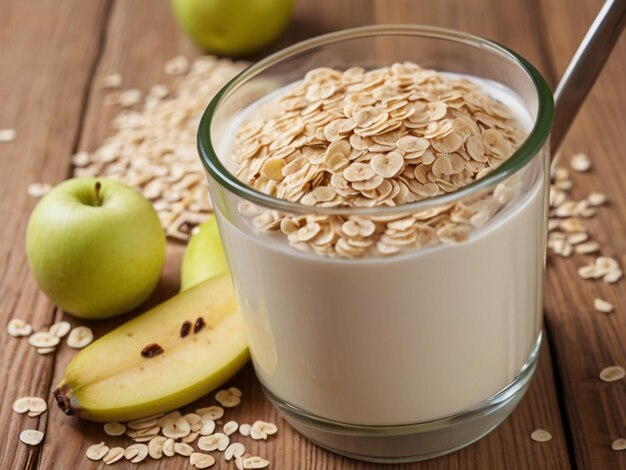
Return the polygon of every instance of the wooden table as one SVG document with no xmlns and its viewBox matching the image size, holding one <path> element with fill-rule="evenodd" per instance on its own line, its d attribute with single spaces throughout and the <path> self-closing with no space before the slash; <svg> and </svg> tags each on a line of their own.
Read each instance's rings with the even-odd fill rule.
<svg viewBox="0 0 626 470">
<path fill-rule="evenodd" d="M 14 316 L 29 320 L 37 330 L 65 316 L 40 293 L 29 272 L 25 258 L 24 235 L 29 214 L 36 201 L 25 193 L 28 184 L 38 181 L 58 183 L 70 175 L 69 156 L 79 149 L 94 150 L 107 135 L 114 110 L 103 105 L 103 95 L 94 85 L 101 76 L 120 71 L 127 87 L 146 88 L 165 79 L 162 63 L 177 54 L 198 55 L 198 51 L 176 26 L 166 0 L 0 0 L 0 128 L 15 127 L 19 134 L 16 142 L 0 144 L 0 219 L 2 223 L 0 246 L 0 326 Z M 566 259 L 548 257 L 544 341 L 538 372 L 526 397 L 505 424 L 477 443 L 451 455 L 428 462 L 394 467 L 401 469 L 567 469 L 626 469 L 626 452 L 611 451 L 611 440 L 626 436 L 626 381 L 606 384 L 596 378 L 600 369 L 616 363 L 626 367 L 626 280 L 613 285 L 579 279 L 575 269 L 588 261 L 582 255 Z M 487 0 L 299 0 L 292 27 L 272 50 L 316 34 L 353 26 L 376 23 L 421 23 L 445 26 L 485 36 L 513 48 L 535 64 L 553 86 L 602 2 L 598 0 L 568 1 L 513 0 L 498 2 Z M 102 468 L 105 464 L 89 462 L 84 455 L 87 446 L 105 437 L 109 443 L 121 442 L 104 435 L 100 426 L 64 416 L 49 396 L 73 353 L 64 347 L 54 356 L 40 356 L 26 343 L 9 337 L 3 326 L 0 330 L 1 423 L 0 468 L 81 469 Z M 563 146 L 563 157 L 582 150 L 593 158 L 593 171 L 584 175 L 574 174 L 574 197 L 582 197 L 593 189 L 608 192 L 611 203 L 590 223 L 594 237 L 602 243 L 604 254 L 618 257 L 626 266 L 626 179 L 624 145 L 626 130 L 626 41 L 622 38 Z M 271 459 L 274 469 L 372 469 L 381 467 L 338 457 L 307 442 L 280 419 L 262 395 L 250 365 L 231 381 L 244 390 L 245 401 L 231 416 L 243 423 L 259 417 L 280 423 L 279 435 L 265 444 L 246 439 L 250 451 Z M 167 268 L 152 304 L 176 292 L 182 244 L 169 243 Z M 35 419 L 12 413 L 12 400 L 25 395 L 49 397 L 49 412 Z M 19 432 L 27 426 L 47 432 L 44 443 L 31 449 L 18 441 Z M 142 463 L 143 468 L 188 468 L 188 463 L 182 457 Z M 616 312 L 607 316 L 593 310 L 593 297 L 604 297 L 615 304 Z M 549 430 L 554 438 L 548 443 L 533 443 L 529 436 L 536 427 Z M 91 325 L 99 336 L 118 320 Z M 130 463 L 118 462 L 116 468 L 134 468 Z M 213 468 L 235 468 L 221 461 Z"/>
</svg>

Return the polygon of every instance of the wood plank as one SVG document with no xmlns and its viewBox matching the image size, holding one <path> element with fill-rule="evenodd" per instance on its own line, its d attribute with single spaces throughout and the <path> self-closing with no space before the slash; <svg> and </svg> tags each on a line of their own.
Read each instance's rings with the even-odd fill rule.
<svg viewBox="0 0 626 470">
<path fill-rule="evenodd" d="M 604 383 L 598 379 L 599 370 L 610 365 L 626 366 L 626 282 L 624 278 L 612 286 L 598 281 L 585 281 L 577 276 L 577 268 L 588 263 L 593 257 L 579 255 L 567 260 L 550 258 L 546 282 L 546 299 L 547 323 L 557 364 L 556 371 L 560 381 L 574 449 L 576 465 L 580 468 L 626 469 L 626 456 L 610 449 L 613 439 L 626 437 L 626 382 Z M 622 267 L 626 266 L 626 176 L 623 146 L 626 117 L 623 110 L 626 105 L 626 39 L 623 35 L 576 120 L 562 147 L 560 165 L 567 166 L 570 157 L 576 152 L 585 152 L 592 158 L 593 170 L 586 174 L 571 173 L 574 184 L 572 194 L 575 199 L 583 198 L 592 191 L 607 192 L 610 202 L 609 207 L 599 209 L 597 216 L 587 223 L 593 236 L 602 246 L 602 254 L 618 258 Z M 555 76 L 562 74 L 571 56 L 603 2 L 596 0 L 577 3 L 575 10 L 565 2 L 539 2 L 545 23 L 551 26 L 545 32 L 546 48 L 555 68 Z M 594 311 L 592 300 L 598 296 L 615 304 L 615 313 L 607 315 Z"/>
<path fill-rule="evenodd" d="M 0 243 L 0 322 L 3 326 L 0 330 L 2 377 L 0 417 L 5 436 L 0 441 L 0 468 L 34 468 L 39 458 L 40 447 L 31 448 L 19 442 L 19 433 L 23 428 L 46 429 L 47 414 L 35 419 L 13 414 L 10 404 L 18 397 L 28 395 L 47 396 L 54 358 L 39 355 L 25 341 L 9 337 L 4 326 L 10 318 L 17 317 L 30 321 L 37 330 L 51 322 L 53 315 L 53 306 L 38 290 L 29 273 L 25 257 L 24 238 L 28 216 L 36 200 L 26 195 L 28 184 L 39 181 L 58 183 L 67 176 L 69 155 L 74 151 L 79 132 L 85 98 L 84 92 L 88 84 L 99 53 L 99 38 L 106 19 L 106 0 L 85 2 L 78 0 L 59 2 L 48 0 L 34 0 L 26 2 L 1 2 L 0 7 L 0 62 L 0 128 L 15 128 L 19 134 L 14 142 L 0 144 L 0 216 L 2 220 L 2 236 Z"/>
<path fill-rule="evenodd" d="M 545 462 L 554 468 L 568 468 L 564 439 L 559 418 L 554 412 L 557 408 L 548 353 L 544 348 L 538 373 L 527 398 L 504 425 L 474 446 L 442 459 L 424 464 L 404 465 L 397 468 L 465 468 L 469 465 L 496 465 L 505 459 L 509 468 L 527 468 L 533 462 Z M 161 72 L 163 62 L 178 53 L 194 56 L 195 50 L 176 28 L 171 19 L 168 7 L 145 1 L 141 2 L 119 2 L 115 5 L 108 28 L 104 54 L 98 68 L 97 77 L 113 72 L 121 72 L 125 80 L 125 86 L 146 89 L 152 84 L 168 79 Z M 274 462 L 275 468 L 325 468 L 329 469 L 378 468 L 335 456 L 307 442 L 278 417 L 269 403 L 263 396 L 251 368 L 247 367 L 231 383 L 241 387 L 246 397 L 242 406 L 228 415 L 240 422 L 250 422 L 258 418 L 278 421 L 281 425 L 280 436 L 266 443 L 258 443 L 248 439 L 244 440 L 250 451 L 266 456 Z M 286 43 L 331 30 L 373 22 L 375 18 L 372 4 L 346 2 L 337 7 L 333 1 L 299 2 L 296 20 L 281 42 Z M 88 445 L 103 438 L 100 425 L 67 418 L 54 408 L 50 412 L 51 426 L 64 436 L 63 440 L 50 440 L 43 449 L 42 468 L 55 464 L 80 466 L 84 468 L 97 468 L 103 465 L 85 460 L 84 451 Z M 109 131 L 108 122 L 115 110 L 103 106 L 103 91 L 92 90 L 80 148 L 91 150 L 99 144 Z M 167 296 L 176 291 L 181 245 L 170 244 L 166 273 L 157 297 Z M 554 433 L 555 439 L 547 445 L 528 446 L 528 434 L 536 427 L 546 427 Z M 62 350 L 57 357 L 53 384 L 59 380 L 65 365 L 71 356 L 70 352 Z M 104 332 L 121 319 L 93 325 L 96 332 Z M 146 463 L 149 468 L 166 467 L 166 462 L 162 461 Z M 502 457 L 507 449 L 525 448 L 523 453 L 511 452 Z M 124 440 L 110 438 L 105 439 L 113 445 L 120 445 Z M 210 403 L 206 397 L 194 406 Z M 117 466 L 133 468 L 120 462 Z"/>
</svg>

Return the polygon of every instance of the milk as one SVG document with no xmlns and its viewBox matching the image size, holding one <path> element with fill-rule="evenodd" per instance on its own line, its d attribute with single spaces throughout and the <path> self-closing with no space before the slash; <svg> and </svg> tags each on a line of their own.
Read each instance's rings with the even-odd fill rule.
<svg viewBox="0 0 626 470">
<path fill-rule="evenodd" d="M 546 180 L 538 176 L 528 191 L 470 236 L 469 240 L 457 245 L 438 245 L 387 257 L 371 257 L 357 260 L 333 259 L 293 249 L 282 235 L 257 232 L 249 220 L 237 213 L 219 214 L 218 220 L 237 291 L 240 308 L 245 320 L 255 369 L 261 383 L 280 399 L 311 414 L 343 423 L 367 425 L 392 425 L 424 422 L 455 415 L 488 399 L 512 382 L 526 363 L 540 333 L 545 242 Z M 473 78 L 485 92 L 510 107 L 528 131 L 533 121 L 518 97 L 501 85 Z M 227 160 L 233 141 L 219 141 L 220 157 Z M 224 134 L 233 138 L 240 121 L 235 119 L 232 131 Z M 243 121 L 253 107 L 240 115 Z"/>
</svg>

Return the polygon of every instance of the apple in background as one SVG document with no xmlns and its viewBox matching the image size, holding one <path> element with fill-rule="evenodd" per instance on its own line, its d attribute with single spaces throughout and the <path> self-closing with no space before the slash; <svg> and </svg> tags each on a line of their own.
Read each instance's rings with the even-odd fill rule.
<svg viewBox="0 0 626 470">
<path fill-rule="evenodd" d="M 130 311 L 146 300 L 158 282 L 165 258 L 165 236 L 158 217 L 149 201 L 134 189 L 110 180 L 89 177 L 70 179 L 53 188 L 36 206 L 29 220 L 26 239 L 28 261 L 38 285 L 50 299 L 65 311 L 78 317 L 92 319 L 109 317 Z"/>
<path fill-rule="evenodd" d="M 199 46 L 211 53 L 230 56 L 239 56 L 249 54 L 261 49 L 277 39 L 288 23 L 293 10 L 294 0 L 172 0 L 173 9 L 180 25 Z"/>
<path fill-rule="evenodd" d="M 229 268 L 227 263 L 218 228 L 214 214 L 210 219 L 192 230 L 192 236 L 185 251 L 182 263 L 181 272 L 181 291 L 184 291 L 210 278 L 229 272 Z"/>
</svg>

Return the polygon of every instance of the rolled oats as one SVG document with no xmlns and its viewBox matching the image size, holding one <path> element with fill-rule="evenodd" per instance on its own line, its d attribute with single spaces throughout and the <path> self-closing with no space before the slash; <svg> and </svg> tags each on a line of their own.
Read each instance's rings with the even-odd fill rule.
<svg viewBox="0 0 626 470">
<path fill-rule="evenodd" d="M 194 467 L 199 469 L 203 469 L 211 467 L 215 464 L 215 458 L 209 454 L 205 454 L 197 452 L 195 452 L 190 455 L 190 464 Z"/>
<path fill-rule="evenodd" d="M 600 372 L 599 377 L 602 381 L 607 382 L 612 382 L 617 381 L 622 379 L 626 376 L 626 372 L 624 368 L 620 366 L 609 366 L 604 369 Z"/>
<path fill-rule="evenodd" d="M 13 406 L 13 411 L 20 414 L 26 413 L 28 412 L 30 417 L 31 413 L 38 415 L 46 411 L 47 409 L 47 403 L 43 398 L 31 396 L 21 397 L 14 401 Z"/>
<path fill-rule="evenodd" d="M 614 306 L 609 302 L 605 300 L 599 298 L 595 298 L 597 299 L 594 299 L 594 308 L 598 311 L 604 313 L 609 313 L 613 312 L 614 308 Z"/>
<path fill-rule="evenodd" d="M 251 456 L 243 459 L 243 469 L 259 469 L 266 468 L 270 465 L 270 461 L 257 456 Z"/>
<path fill-rule="evenodd" d="M 104 455 L 102 459 L 104 463 L 108 465 L 116 462 L 123 458 L 125 452 L 124 448 L 120 447 L 114 447 L 110 448 L 106 455 Z"/>
<path fill-rule="evenodd" d="M 571 158 L 570 163 L 572 169 L 578 172 L 584 172 L 588 171 L 591 167 L 591 162 L 589 158 L 586 154 L 582 153 L 577 153 Z"/>
<path fill-rule="evenodd" d="M 144 444 L 133 444 L 129 446 L 124 450 L 124 457 L 132 463 L 138 463 L 144 460 L 148 455 L 148 446 Z"/>
<path fill-rule="evenodd" d="M 233 459 L 241 458 L 245 453 L 245 446 L 240 443 L 236 442 L 231 444 L 225 449 L 224 454 L 225 461 L 229 461 Z"/>
<path fill-rule="evenodd" d="M 7 143 L 15 140 L 17 136 L 17 133 L 15 129 L 10 128 L 6 128 L 4 129 L 0 129 L 0 143 Z"/>
<path fill-rule="evenodd" d="M 396 206 L 453 191 L 482 177 L 500 165 L 524 139 L 523 132 L 517 128 L 508 109 L 480 92 L 479 87 L 469 82 L 450 79 L 408 63 L 369 71 L 318 69 L 313 70 L 238 131 L 234 158 L 238 165 L 236 176 L 259 191 L 308 206 L 333 207 L 351 207 Z M 514 199 L 519 188 L 499 187 L 494 194 L 483 196 L 488 208 L 474 211 L 462 222 L 449 219 L 458 207 L 452 205 L 428 218 L 421 214 L 409 214 L 409 226 L 399 231 L 387 226 L 387 221 L 364 217 L 370 223 L 364 226 L 337 216 L 316 220 L 302 219 L 242 204 L 239 210 L 263 231 L 277 231 L 285 235 L 295 248 L 333 257 L 358 258 L 368 254 L 389 255 L 419 246 L 427 246 L 437 243 L 458 243 L 467 239 L 472 228 L 482 226 L 503 207 Z M 580 215 L 591 207 L 575 206 L 568 217 Z"/>
<path fill-rule="evenodd" d="M 27 429 L 28 430 L 23 430 L 20 434 L 19 438 L 22 443 L 29 445 L 38 445 L 43 440 L 44 436 L 43 432 L 37 430 Z"/>
<path fill-rule="evenodd" d="M 546 442 L 551 440 L 552 439 L 552 435 L 547 431 L 543 429 L 537 429 L 531 433 L 531 438 L 533 441 L 540 442 Z"/>
<path fill-rule="evenodd" d="M 67 339 L 67 345 L 72 348 L 78 349 L 82 349 L 93 341 L 93 334 L 90 328 L 84 326 L 80 326 L 71 330 Z"/>
<path fill-rule="evenodd" d="M 24 337 L 29 336 L 32 332 L 32 328 L 30 324 L 21 319 L 13 318 L 8 322 L 7 327 L 7 331 L 10 336 L 15 337 Z"/>
<path fill-rule="evenodd" d="M 96 461 L 101 460 L 109 451 L 109 447 L 103 442 L 99 442 L 101 443 L 89 446 L 86 452 L 86 455 L 88 459 Z"/>
<path fill-rule="evenodd" d="M 60 338 L 62 338 L 68 334 L 71 329 L 71 324 L 66 321 L 62 321 L 54 324 L 49 327 L 49 333 Z"/>
<path fill-rule="evenodd" d="M 125 434 L 126 430 L 126 425 L 125 425 L 121 423 L 114 422 L 110 422 L 112 423 L 105 423 L 103 427 L 105 433 L 111 436 L 119 436 Z"/>
<path fill-rule="evenodd" d="M 611 445 L 611 449 L 615 451 L 621 451 L 626 450 L 626 439 L 622 438 L 621 438 L 614 440 Z"/>
<path fill-rule="evenodd" d="M 158 213 L 168 237 L 184 240 L 189 238 L 192 229 L 207 218 L 212 210 L 209 198 L 207 182 L 203 168 L 197 157 L 196 138 L 198 123 L 205 106 L 228 80 L 242 70 L 245 64 L 208 56 L 197 58 L 191 65 L 185 57 L 179 56 L 166 63 L 165 70 L 167 74 L 182 75 L 176 86 L 170 90 L 161 84 L 153 86 L 143 100 L 141 91 L 135 89 L 112 93 L 105 98 L 105 103 L 126 107 L 135 106 L 137 110 L 123 109 L 113 121 L 114 133 L 101 147 L 92 152 L 81 152 L 72 158 L 74 166 L 74 176 L 104 176 L 136 188 L 150 198 Z M 120 88 L 121 77 L 112 76 L 100 82 L 108 88 Z M 172 186 L 181 181 L 177 190 L 180 194 L 173 201 Z"/>
<path fill-rule="evenodd" d="M 215 398 L 223 407 L 228 408 L 236 407 L 241 401 L 241 392 L 237 389 L 232 387 L 227 390 L 220 390 L 215 394 Z M 297 231 L 296 236 L 303 239 L 298 241 L 309 240 L 319 232 L 319 224 L 310 224 Z M 299 231 L 304 229 L 304 232 Z"/>
</svg>

